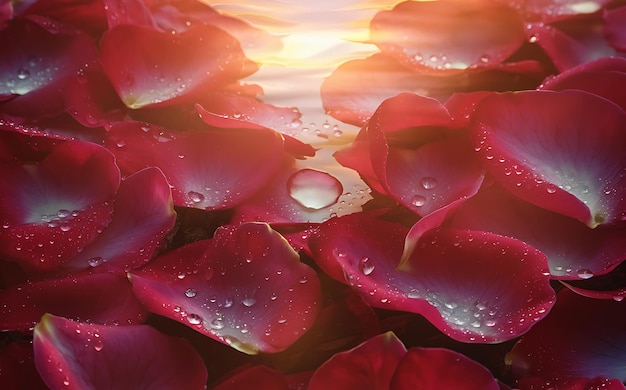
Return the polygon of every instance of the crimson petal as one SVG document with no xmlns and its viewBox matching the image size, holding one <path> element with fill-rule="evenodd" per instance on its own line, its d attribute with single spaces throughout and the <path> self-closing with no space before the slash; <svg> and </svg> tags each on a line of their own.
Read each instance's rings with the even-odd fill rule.
<svg viewBox="0 0 626 390">
<path fill-rule="evenodd" d="M 125 173 L 133 173 L 146 167 L 155 166 L 161 169 L 172 186 L 174 205 L 199 208 L 209 210 L 233 207 L 254 194 L 265 184 L 278 168 L 283 158 L 283 142 L 280 135 L 267 129 L 205 129 L 180 132 L 172 132 L 160 127 L 137 122 L 124 122 L 113 126 L 107 134 L 106 146 L 116 155 L 118 165 Z"/>
<path fill-rule="evenodd" d="M 619 379 L 593 378 L 557 378 L 548 380 L 535 377 L 519 378 L 516 388 L 520 390 L 555 390 L 553 389 L 565 390 L 624 390 L 626 387 Z"/>
<path fill-rule="evenodd" d="M 204 388 L 208 375 L 202 360 L 192 346 L 184 339 L 165 335 L 146 325 L 128 326 L 106 326 L 75 322 L 64 318 L 46 314 L 35 328 L 33 341 L 36 367 L 47 385 L 54 389 L 76 389 L 99 388 L 134 389 L 143 388 L 167 389 L 180 388 Z"/>
<path fill-rule="evenodd" d="M 626 335 L 623 330 L 626 319 L 625 303 L 611 300 L 600 300 L 583 297 L 565 288 L 558 294 L 557 303 L 548 317 L 541 322 L 518 342 L 508 356 L 514 374 L 522 377 L 536 376 L 548 379 L 557 378 L 593 378 L 599 376 L 606 378 L 616 378 L 622 381 L 626 381 L 626 374 L 622 363 L 625 358 Z"/>
<path fill-rule="evenodd" d="M 21 341 L 23 342 L 13 342 L 6 346 L 0 349 L 0 387 L 7 389 L 19 389 L 44 390 L 49 389 L 44 383 L 36 370 L 34 362 L 32 342 Z"/>
<path fill-rule="evenodd" d="M 577 219 L 591 227 L 604 223 L 610 224 L 623 220 L 626 210 L 626 156 L 623 152 L 623 147 L 626 143 L 626 134 L 623 130 L 624 112 L 616 105 L 602 98 L 580 91 L 569 90 L 560 92 L 544 91 L 532 91 L 489 95 L 479 103 L 470 126 L 476 137 L 476 149 L 482 157 L 489 172 L 506 188 L 517 196 L 539 206 Z"/>
<path fill-rule="evenodd" d="M 102 324 L 118 324 L 126 323 L 131 324 L 142 322 L 147 313 L 134 296 L 129 282 L 124 274 L 102 273 L 101 274 L 87 275 L 34 282 L 28 282 L 0 292 L 0 326 L 2 330 L 26 330 L 32 328 L 44 313 L 51 313 L 68 318 Z"/>
<path fill-rule="evenodd" d="M 414 347 L 409 350 L 399 363 L 390 386 L 392 390 L 411 389 L 429 390 L 446 389 L 471 390 L 497 390 L 501 388 L 487 368 L 457 352 L 441 348 L 424 348 Z"/>
<path fill-rule="evenodd" d="M 447 335 L 457 340 L 467 342 L 501 342 L 522 334 L 545 315 L 553 304 L 554 294 L 544 273 L 547 266 L 545 256 L 533 248 L 519 241 L 489 233 L 450 229 L 430 230 L 422 234 L 408 258 L 399 266 L 407 229 L 395 224 L 372 220 L 359 215 L 333 219 L 321 225 L 318 234 L 311 237 L 309 244 L 314 258 L 323 270 L 336 280 L 349 284 L 371 305 L 375 307 L 419 313 Z"/>
<path fill-rule="evenodd" d="M 100 58 L 105 71 L 120 97 L 129 108 L 137 109 L 145 106 L 166 105 L 187 101 L 230 83 L 249 74 L 252 69 L 244 69 L 250 65 L 234 38 L 221 30 L 211 26 L 199 25 L 179 34 L 173 34 L 157 31 L 147 27 L 132 25 L 117 25 L 103 34 L 100 44 Z"/>
<path fill-rule="evenodd" d="M 245 223 L 236 228 L 221 228 L 212 240 L 199 241 L 178 249 L 152 261 L 149 265 L 131 273 L 131 279 L 136 296 L 152 311 L 186 324 L 199 332 L 248 354 L 255 354 L 259 352 L 277 352 L 285 349 L 311 327 L 319 309 L 320 293 L 319 279 L 313 270 L 299 261 L 299 257 L 285 239 L 264 223 Z"/>
<path fill-rule="evenodd" d="M 626 5 L 605 11 L 604 16 L 606 22 L 605 29 L 606 38 L 612 46 L 621 52 L 626 52 L 626 33 L 623 27 L 626 22 Z"/>
<path fill-rule="evenodd" d="M 335 355 L 323 364 L 315 371 L 309 383 L 309 390 L 336 388 L 349 389 L 375 388 L 380 389 L 389 388 L 394 372 L 406 353 L 405 347 L 392 331 L 377 336 L 348 351 L 342 352 Z"/>
<path fill-rule="evenodd" d="M 440 73 L 458 72 L 463 70 L 496 65 L 502 62 L 510 56 L 521 46 L 525 39 L 522 21 L 514 10 L 496 2 L 451 0 L 444 2 L 420 2 L 406 1 L 395 6 L 392 10 L 378 13 L 372 20 L 370 26 L 371 40 L 385 53 L 393 57 L 406 67 L 417 71 Z"/>
</svg>

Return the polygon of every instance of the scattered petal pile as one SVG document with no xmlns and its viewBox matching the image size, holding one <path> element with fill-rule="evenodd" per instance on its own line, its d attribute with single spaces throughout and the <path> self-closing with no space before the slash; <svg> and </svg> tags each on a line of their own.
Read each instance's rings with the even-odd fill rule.
<svg viewBox="0 0 626 390">
<path fill-rule="evenodd" d="M 368 186 L 372 199 L 357 212 L 339 217 L 334 212 L 356 194 L 331 173 L 306 165 L 318 150 L 303 141 L 299 109 L 264 103 L 262 87 L 242 81 L 263 66 L 250 60 L 255 53 L 281 50 L 281 39 L 196 0 L 37 0 L 0 3 L 0 341 L 0 388 L 59 389 L 109 388 L 270 389 L 625 389 L 626 199 L 626 4 L 621 0 L 470 0 L 400 1 L 371 19 L 369 44 L 379 52 L 342 63 L 321 83 L 320 98 L 328 116 L 361 129 L 352 141 L 333 154 L 337 163 L 356 172 Z"/>
</svg>

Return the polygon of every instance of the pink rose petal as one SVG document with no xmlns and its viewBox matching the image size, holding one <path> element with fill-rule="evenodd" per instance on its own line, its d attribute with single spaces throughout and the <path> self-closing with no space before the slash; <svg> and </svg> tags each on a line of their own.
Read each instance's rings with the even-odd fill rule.
<svg viewBox="0 0 626 390">
<path fill-rule="evenodd" d="M 389 388 L 393 376 L 400 362 L 406 354 L 406 349 L 400 340 L 391 332 L 388 332 L 377 336 L 348 351 L 338 353 L 328 360 L 317 369 L 311 378 L 308 389 L 312 390 L 336 388 L 348 389 L 369 388 L 383 389 Z"/>
<path fill-rule="evenodd" d="M 441 73 L 457 72 L 469 69 L 493 66 L 502 62 L 514 53 L 524 42 L 524 34 L 522 21 L 514 10 L 497 2 L 452 0 L 444 2 L 420 2 L 408 1 L 400 3 L 390 11 L 382 11 L 373 18 L 370 25 L 371 40 L 385 53 L 393 57 L 400 63 L 410 69 L 422 72 Z"/>
<path fill-rule="evenodd" d="M 533 91 L 490 95 L 481 101 L 473 117 L 471 127 L 476 139 L 476 148 L 493 177 L 515 195 L 539 206 L 577 219 L 591 227 L 622 221 L 626 210 L 626 199 L 622 196 L 626 190 L 626 158 L 622 148 L 626 143 L 626 134 L 623 130 L 624 112 L 617 106 L 606 100 L 584 92 L 570 90 L 561 92 Z"/>
<path fill-rule="evenodd" d="M 54 389 L 117 388 L 115 389 L 162 388 L 204 388 L 207 378 L 207 372 L 202 360 L 192 346 L 184 339 L 165 335 L 146 325 L 128 326 L 106 326 L 75 322 L 64 318 L 46 314 L 35 328 L 33 344 L 37 369 L 48 386 Z"/>
<path fill-rule="evenodd" d="M 314 271 L 299 261 L 299 256 L 281 236 L 263 223 L 247 223 L 235 228 L 221 228 L 212 240 L 199 241 L 180 248 L 154 260 L 148 265 L 131 273 L 134 292 L 151 311 L 183 323 L 203 334 L 248 354 L 283 351 L 311 327 L 319 309 L 320 291 L 319 281 Z"/>
<path fill-rule="evenodd" d="M 503 3 L 508 4 L 513 8 L 518 10 L 528 20 L 538 20 L 544 22 L 566 19 L 572 17 L 583 14 L 593 14 L 605 7 L 611 0 L 527 0 L 523 1 L 515 0 L 499 0 Z"/>
<path fill-rule="evenodd" d="M 101 274 L 87 275 L 25 283 L 5 290 L 0 290 L 0 326 L 2 330 L 26 330 L 32 328 L 44 313 L 50 313 L 81 321 L 86 321 L 101 324 L 132 324 L 142 322 L 147 313 L 134 296 L 129 282 L 124 274 L 102 273 Z"/>
<path fill-rule="evenodd" d="M 487 368 L 457 352 L 442 348 L 423 348 L 415 347 L 409 349 L 399 363 L 389 389 L 400 390 L 418 389 L 429 390 L 447 389 L 470 390 L 496 390 L 500 389 L 499 385 Z"/>
<path fill-rule="evenodd" d="M 202 129 L 179 132 L 170 131 L 160 127 L 138 122 L 123 122 L 113 126 L 107 134 L 107 146 L 116 156 L 118 164 L 124 172 L 131 173 L 150 166 L 155 166 L 161 169 L 172 186 L 172 194 L 175 205 L 211 210 L 229 208 L 237 205 L 261 189 L 278 168 L 283 158 L 283 142 L 279 135 L 267 129 Z"/>
<path fill-rule="evenodd" d="M 558 294 L 557 303 L 549 315 L 518 342 L 507 357 L 515 374 L 522 377 L 536 376 L 548 379 L 559 378 L 592 378 L 596 377 L 615 378 L 625 382 L 626 376 L 623 366 L 626 335 L 623 330 L 626 319 L 625 303 L 608 300 L 600 300 L 583 297 L 565 288 Z"/>
</svg>

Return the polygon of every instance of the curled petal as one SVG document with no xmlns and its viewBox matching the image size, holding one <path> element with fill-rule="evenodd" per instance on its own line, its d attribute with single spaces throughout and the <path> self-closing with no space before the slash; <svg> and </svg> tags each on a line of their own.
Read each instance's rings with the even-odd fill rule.
<svg viewBox="0 0 626 390">
<path fill-rule="evenodd" d="M 446 73 L 500 64 L 514 53 L 522 44 L 525 38 L 521 19 L 513 9 L 495 2 L 449 0 L 451 1 L 421 2 L 406 1 L 395 6 L 393 10 L 380 12 L 372 20 L 370 25 L 371 39 L 383 52 L 391 56 L 410 69 L 423 72 Z"/>
<path fill-rule="evenodd" d="M 176 250 L 152 261 L 149 265 L 131 273 L 134 292 L 151 311 L 184 323 L 201 333 L 248 354 L 283 351 L 311 327 L 319 309 L 320 287 L 318 277 L 311 268 L 299 262 L 299 257 L 284 238 L 263 223 L 245 223 L 236 228 L 222 228 L 211 241 L 199 241 Z"/>
<path fill-rule="evenodd" d="M 184 339 L 165 335 L 146 325 L 128 326 L 107 326 L 76 322 L 46 313 L 35 328 L 33 344 L 37 369 L 48 386 L 53 389 L 115 388 L 120 389 L 155 388 L 204 388 L 207 378 L 207 372 L 202 360 L 190 344 Z"/>
<path fill-rule="evenodd" d="M 560 92 L 544 91 L 532 91 L 490 95 L 480 102 L 470 124 L 476 140 L 476 149 L 482 157 L 489 172 L 506 188 L 517 196 L 538 206 L 575 218 L 593 228 L 603 223 L 610 224 L 623 220 L 626 209 L 626 158 L 622 149 L 626 142 L 626 134 L 623 130 L 625 112 L 611 102 L 585 92 L 569 90 Z"/>
<path fill-rule="evenodd" d="M 626 320 L 626 311 L 623 307 L 625 303 L 611 300 L 600 300 L 583 297 L 565 288 L 558 294 L 557 303 L 548 317 L 541 322 L 519 341 L 506 357 L 518 377 L 536 376 L 548 379 L 559 378 L 592 378 L 596 377 L 613 378 L 625 381 L 626 377 L 623 366 L 626 337 L 623 331 Z"/>
</svg>

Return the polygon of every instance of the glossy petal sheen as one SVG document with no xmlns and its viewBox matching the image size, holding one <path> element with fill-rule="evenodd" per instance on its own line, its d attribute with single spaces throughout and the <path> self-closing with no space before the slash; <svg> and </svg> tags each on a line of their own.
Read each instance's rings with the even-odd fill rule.
<svg viewBox="0 0 626 390">
<path fill-rule="evenodd" d="M 447 72 L 456 72 L 471 68 L 497 65 L 506 59 L 520 47 L 524 40 L 522 21 L 514 10 L 494 2 L 475 0 L 451 0 L 447 1 L 421 2 L 408 1 L 398 4 L 393 10 L 380 12 L 375 16 L 370 25 L 371 39 L 383 52 L 392 56 L 405 66 L 418 71 Z"/>
<path fill-rule="evenodd" d="M 533 91 L 490 95 L 481 101 L 474 115 L 471 125 L 476 141 L 476 149 L 482 157 L 489 172 L 505 187 L 517 196 L 539 206 L 577 219 L 591 227 L 604 223 L 613 223 L 623 219 L 626 211 L 626 155 L 623 151 L 626 140 L 624 111 L 612 103 L 593 95 L 584 92 L 569 90 L 560 92 L 544 91 Z"/>
<path fill-rule="evenodd" d="M 331 277 L 350 285 L 371 305 L 375 307 L 419 313 L 451 338 L 466 342 L 498 342 L 508 340 L 527 331 L 533 324 L 544 316 L 553 304 L 554 293 L 545 274 L 547 266 L 545 257 L 538 251 L 519 241 L 488 233 L 448 229 L 427 231 L 420 237 L 408 259 L 399 270 L 398 263 L 401 257 L 407 229 L 396 224 L 370 219 L 359 214 L 329 221 L 321 225 L 319 233 L 310 239 L 310 248 L 315 260 Z"/>
<path fill-rule="evenodd" d="M 399 363 L 391 384 L 390 389 L 399 390 L 419 389 L 424 390 L 452 389 L 465 390 L 499 390 L 499 386 L 487 368 L 457 352 L 441 348 L 424 348 L 414 347 L 409 350 Z"/>
<path fill-rule="evenodd" d="M 191 389 L 203 389 L 207 378 L 207 372 L 201 358 L 189 343 L 183 339 L 165 335 L 146 325 L 128 326 L 106 326 L 75 322 L 64 318 L 46 314 L 35 328 L 34 339 L 35 362 L 37 369 L 48 386 L 52 389 L 139 389 L 143 388 L 160 389 L 186 388 Z"/>
<path fill-rule="evenodd" d="M 519 341 L 508 356 L 515 374 L 519 376 L 537 376 L 545 378 L 563 378 L 572 377 L 593 378 L 599 376 L 606 378 L 615 378 L 626 382 L 626 370 L 623 363 L 626 358 L 626 335 L 623 330 L 626 323 L 625 301 L 601 300 L 583 297 L 565 288 L 559 293 L 556 305 L 548 317 L 534 328 Z"/>
<path fill-rule="evenodd" d="M 142 321 L 145 316 L 146 312 L 134 296 L 129 282 L 124 274 L 103 273 L 92 275 L 86 275 L 25 283 L 0 292 L 0 329 L 5 330 L 25 330 L 33 327 L 44 313 L 50 313 L 80 321 L 85 321 L 101 324 L 134 324 Z"/>
<path fill-rule="evenodd" d="M 100 58 L 105 71 L 122 100 L 130 108 L 139 108 L 149 105 L 170 104 L 183 101 L 226 85 L 245 75 L 244 68 L 247 61 L 236 40 L 221 30 L 211 26 L 198 26 L 180 34 L 172 34 L 134 25 L 119 25 L 106 32 L 100 41 Z"/>
<path fill-rule="evenodd" d="M 391 331 L 375 337 L 350 350 L 336 354 L 316 370 L 312 377 L 308 388 L 312 390 L 336 388 L 355 390 L 368 388 L 377 389 L 389 388 L 390 382 L 399 363 L 406 354 L 406 350 L 403 344 Z"/>
<path fill-rule="evenodd" d="M 211 210 L 233 207 L 259 190 L 279 166 L 283 157 L 283 142 L 279 135 L 267 129 L 227 129 L 221 130 L 205 129 L 181 132 L 173 132 L 159 127 L 137 122 L 123 122 L 111 128 L 107 135 L 107 146 L 115 155 L 122 170 L 127 173 L 132 173 L 150 166 L 155 166 L 161 169 L 172 186 L 172 194 L 175 205 Z"/>
<path fill-rule="evenodd" d="M 320 289 L 318 277 L 311 268 L 299 262 L 299 257 L 284 238 L 263 223 L 246 223 L 237 228 L 222 228 L 211 241 L 198 241 L 158 258 L 142 269 L 132 272 L 131 280 L 136 294 L 149 310 L 184 323 L 197 331 L 246 353 L 277 352 L 285 349 L 311 327 L 319 309 Z"/>
</svg>

